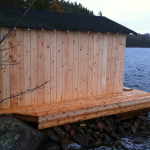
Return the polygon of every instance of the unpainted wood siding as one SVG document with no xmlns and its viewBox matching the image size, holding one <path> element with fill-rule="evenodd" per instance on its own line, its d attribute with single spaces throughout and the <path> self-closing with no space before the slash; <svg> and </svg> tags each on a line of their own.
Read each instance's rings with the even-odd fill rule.
<svg viewBox="0 0 150 150">
<path fill-rule="evenodd" d="M 1 48 L 7 49 L 0 53 L 1 60 L 3 61 L 2 70 L 0 70 L 0 100 L 7 99 L 0 104 L 0 107 L 4 109 L 31 105 L 35 105 L 65 100 L 96 96 L 113 94 L 122 92 L 123 86 L 124 63 L 126 34 L 113 34 L 90 32 L 91 33 L 83 32 L 78 33 L 74 31 L 64 32 L 66 31 L 60 31 L 46 30 L 42 31 L 38 29 L 32 29 L 28 30 L 25 28 L 19 28 L 4 41 Z M 1 27 L 0 32 L 1 37 L 7 32 L 9 31 L 9 28 Z M 13 96 L 18 95 L 18 98 Z M 5 65 L 9 63 L 12 65 Z M 45 83 L 46 85 L 40 86 Z"/>
</svg>

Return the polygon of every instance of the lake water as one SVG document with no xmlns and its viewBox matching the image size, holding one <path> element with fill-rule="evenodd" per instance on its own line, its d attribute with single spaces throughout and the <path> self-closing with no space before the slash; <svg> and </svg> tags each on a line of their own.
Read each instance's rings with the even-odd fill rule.
<svg viewBox="0 0 150 150">
<path fill-rule="evenodd" d="M 150 92 L 150 48 L 126 48 L 125 57 L 124 75 L 124 86 L 145 91 Z"/>
</svg>

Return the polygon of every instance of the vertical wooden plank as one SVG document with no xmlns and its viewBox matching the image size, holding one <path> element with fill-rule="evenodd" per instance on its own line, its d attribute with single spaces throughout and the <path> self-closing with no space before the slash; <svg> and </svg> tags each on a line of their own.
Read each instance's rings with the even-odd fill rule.
<svg viewBox="0 0 150 150">
<path fill-rule="evenodd" d="M 119 84 L 119 64 L 120 66 L 119 61 L 119 49 L 120 39 L 120 35 L 117 35 L 116 40 L 116 68 L 115 81 L 115 93 L 116 93 L 120 92 L 118 90 L 119 86 L 118 88 Z"/>
<path fill-rule="evenodd" d="M 102 76 L 102 95 L 105 95 L 106 93 L 106 83 L 107 75 L 106 77 L 107 73 L 107 59 L 108 45 L 108 34 L 104 33 L 103 38 L 104 43 L 103 44 L 103 61 Z"/>
<path fill-rule="evenodd" d="M 24 29 L 19 28 L 16 30 L 17 44 L 20 44 L 16 47 L 17 49 L 17 61 L 19 64 L 17 65 L 18 81 L 18 94 L 19 94 L 25 91 L 24 80 Z M 25 106 L 25 102 L 24 95 L 19 98 L 22 98 L 18 100 L 18 104 L 19 108 L 21 106 Z"/>
<path fill-rule="evenodd" d="M 73 31 L 69 31 L 68 35 L 69 33 L 68 48 L 68 98 L 71 99 L 72 99 L 73 95 Z"/>
<path fill-rule="evenodd" d="M 94 36 L 92 32 L 90 32 L 89 35 L 89 60 L 88 65 L 89 63 L 88 70 L 88 97 L 94 96 L 93 95 L 93 65 L 94 59 L 93 61 L 94 53 L 94 43 L 93 36 Z"/>
<path fill-rule="evenodd" d="M 102 32 L 100 35 L 99 33 L 98 40 L 99 47 L 98 50 L 98 72 L 97 87 L 97 94 L 98 96 L 102 95 L 102 77 L 103 63 L 103 49 L 104 41 L 103 37 L 104 39 L 104 35 Z"/>
<path fill-rule="evenodd" d="M 57 49 L 56 44 L 56 32 L 55 31 L 51 31 L 51 55 L 50 53 L 51 57 L 50 59 L 51 61 L 51 71 L 50 69 L 51 77 L 51 102 L 57 101 L 56 100 L 56 61 L 57 63 L 56 54 L 56 47 Z"/>
<path fill-rule="evenodd" d="M 94 32 L 94 57 L 93 72 L 93 96 L 96 96 L 97 94 L 97 81 L 98 71 L 97 73 L 98 69 L 98 34 L 97 33 L 95 34 Z"/>
<path fill-rule="evenodd" d="M 69 34 L 67 32 L 63 32 L 63 79 L 62 94 L 62 100 L 68 100 L 68 95 L 69 97 L 68 92 L 68 40 Z"/>
<path fill-rule="evenodd" d="M 115 93 L 115 81 L 116 67 L 116 36 L 118 35 L 114 34 L 112 35 L 113 37 L 112 49 L 111 54 L 111 69 L 110 84 L 110 93 L 113 94 Z"/>
<path fill-rule="evenodd" d="M 25 29 L 24 32 L 24 68 L 25 84 L 25 91 L 28 91 L 26 90 L 31 89 L 31 68 L 30 66 L 31 60 L 30 58 L 31 54 L 30 43 L 31 45 L 30 40 L 30 30 Z M 30 105 L 31 105 L 31 93 L 27 93 L 29 94 L 25 94 L 25 106 Z"/>
<path fill-rule="evenodd" d="M 56 49 L 57 55 L 57 73 L 56 71 L 57 77 L 57 101 L 62 101 L 62 45 L 63 47 L 62 40 L 62 31 L 57 31 L 57 51 Z"/>
<path fill-rule="evenodd" d="M 0 61 L 0 65 L 1 64 L 3 65 L 1 66 L 0 67 L 0 79 L 1 83 L 0 88 L 0 100 L 7 98 L 8 98 L 7 100 L 3 101 L 0 105 L 0 107 L 4 109 L 9 108 L 11 107 L 10 100 L 10 77 L 9 72 L 10 74 L 9 67 L 11 66 L 7 65 L 4 65 L 9 63 L 9 48 L 8 50 L 9 46 L 8 41 L 10 40 L 6 39 L 2 42 L 1 46 L 3 46 L 0 49 L 5 50 L 1 52 L 0 53 L 0 58 L 3 58 L 1 59 L 0 60 L 1 61 L 4 61 L 1 63 Z M 6 34 L 9 30 L 9 28 L 7 28 L 1 27 L 0 32 L 1 37 Z M 16 92 L 15 90 L 14 92 Z"/>
<path fill-rule="evenodd" d="M 83 59 L 84 63 L 83 61 L 83 76 L 84 74 L 83 78 L 84 76 L 83 81 L 83 93 L 84 97 L 88 97 L 88 63 L 89 49 L 89 33 L 84 33 L 84 46 Z"/>
<path fill-rule="evenodd" d="M 118 69 L 118 93 L 120 93 L 121 77 L 121 75 L 122 69 L 121 71 L 122 67 L 121 63 L 122 59 L 122 34 L 119 34 L 119 48 L 118 61 L 119 62 Z"/>
<path fill-rule="evenodd" d="M 38 38 L 38 85 L 40 85 L 44 83 L 45 82 L 45 78 L 44 80 L 45 76 L 44 63 L 44 32 L 40 30 L 37 30 Z M 45 95 L 44 97 L 45 92 L 45 88 L 40 88 L 42 89 L 38 89 L 38 104 L 44 104 L 45 100 Z"/>
<path fill-rule="evenodd" d="M 121 49 L 122 52 L 121 55 L 122 53 L 121 58 L 121 73 L 120 77 L 121 75 L 120 80 L 120 86 L 119 90 L 121 93 L 123 88 L 123 84 L 124 70 L 124 65 L 125 57 L 125 53 L 126 39 L 126 34 L 122 34 L 122 37 L 121 46 L 122 44 Z"/>
<path fill-rule="evenodd" d="M 31 87 L 32 89 L 36 87 L 38 84 L 38 73 L 37 68 L 38 70 L 37 66 L 38 67 L 37 59 L 38 55 L 37 48 L 37 42 L 38 38 L 37 31 L 36 29 L 31 29 Z M 36 90 L 31 93 L 32 95 L 32 105 L 37 105 L 38 103 L 38 90 Z"/>
<path fill-rule="evenodd" d="M 74 53 L 73 58 L 74 56 L 73 61 L 74 59 L 73 68 L 73 99 L 77 99 L 78 97 L 78 75 L 79 63 L 78 65 L 79 59 L 79 34 L 76 32 L 74 32 L 74 46 L 73 50 L 74 48 Z M 88 67 L 88 64 L 87 65 Z"/>
<path fill-rule="evenodd" d="M 10 96 L 14 96 L 18 94 L 18 82 L 17 84 L 18 80 L 17 69 L 17 65 L 10 65 Z M 17 61 L 17 52 L 16 43 L 17 45 L 16 36 L 16 32 L 13 32 L 10 36 L 9 38 L 10 58 L 11 63 L 16 63 Z M 11 107 L 13 108 L 18 106 L 18 99 L 16 98 L 11 98 Z"/>
<path fill-rule="evenodd" d="M 117 42 L 116 40 L 117 44 L 117 60 L 116 64 L 117 62 L 116 71 L 116 93 L 119 93 L 119 77 L 120 71 L 119 73 L 120 66 L 119 68 L 120 64 L 119 62 L 120 54 L 120 35 L 121 34 L 117 35 Z"/>
<path fill-rule="evenodd" d="M 78 78 L 78 98 L 82 98 L 83 96 L 83 45 L 84 47 L 83 38 L 83 34 L 85 33 L 81 32 L 77 34 L 79 34 L 79 63 Z"/>
<path fill-rule="evenodd" d="M 47 84 L 46 82 L 45 89 L 45 103 L 49 103 L 50 102 L 50 30 L 44 30 L 44 45 L 45 59 L 45 82 L 49 81 Z"/>
<path fill-rule="evenodd" d="M 0 50 L 0 84 L 1 82 L 0 87 L 0 101 L 2 101 L 2 96 L 3 91 L 2 86 L 3 88 L 3 84 L 2 81 L 3 83 L 2 74 L 2 52 Z M 1 26 L 0 29 L 0 40 L 2 37 L 1 30 Z M 2 102 L 0 104 L 0 109 L 2 109 Z"/>
</svg>

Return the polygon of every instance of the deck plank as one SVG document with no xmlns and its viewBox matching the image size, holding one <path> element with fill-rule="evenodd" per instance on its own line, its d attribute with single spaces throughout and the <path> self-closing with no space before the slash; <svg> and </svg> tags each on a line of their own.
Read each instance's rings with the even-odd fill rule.
<svg viewBox="0 0 150 150">
<path fill-rule="evenodd" d="M 131 91 L 123 91 L 122 93 L 109 95 L 93 97 L 89 98 L 82 98 L 74 100 L 68 100 L 60 102 L 55 102 L 46 104 L 30 106 L 19 107 L 17 108 L 12 108 L 4 110 L 0 110 L 0 114 L 5 113 L 13 113 L 15 117 L 21 120 L 27 121 L 38 122 L 39 129 L 60 125 L 67 123 L 70 123 L 78 121 L 90 119 L 102 116 L 106 116 L 108 115 L 121 113 L 144 108 L 150 107 L 150 93 L 138 90 L 133 90 Z"/>
</svg>

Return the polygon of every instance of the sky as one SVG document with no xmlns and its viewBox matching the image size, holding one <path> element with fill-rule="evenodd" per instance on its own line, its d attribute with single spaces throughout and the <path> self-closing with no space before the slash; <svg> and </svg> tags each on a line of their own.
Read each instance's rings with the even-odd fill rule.
<svg viewBox="0 0 150 150">
<path fill-rule="evenodd" d="M 101 11 L 103 16 L 104 16 L 120 24 L 125 26 L 130 29 L 138 33 L 144 34 L 145 33 L 150 33 L 150 0 L 74 0 L 70 0 L 70 2 L 75 2 L 75 1 L 79 4 L 80 3 L 86 8 L 90 10 L 93 10 L 94 14 L 95 15 L 97 16 L 99 11 Z"/>
</svg>

